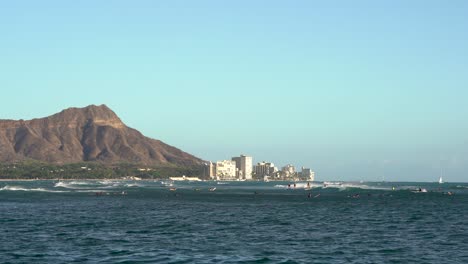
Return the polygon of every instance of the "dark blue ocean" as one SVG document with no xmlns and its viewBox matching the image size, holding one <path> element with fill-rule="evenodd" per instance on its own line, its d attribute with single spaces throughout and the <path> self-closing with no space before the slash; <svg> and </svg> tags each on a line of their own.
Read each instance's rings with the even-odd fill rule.
<svg viewBox="0 0 468 264">
<path fill-rule="evenodd" d="M 309 190 L 304 182 L 288 187 L 286 182 L 184 182 L 138 181 L 20 181 L 0 182 L 0 262 L 5 263 L 468 263 L 468 183 L 327 183 L 312 183 Z M 422 188 L 428 192 L 413 192 Z"/>
</svg>

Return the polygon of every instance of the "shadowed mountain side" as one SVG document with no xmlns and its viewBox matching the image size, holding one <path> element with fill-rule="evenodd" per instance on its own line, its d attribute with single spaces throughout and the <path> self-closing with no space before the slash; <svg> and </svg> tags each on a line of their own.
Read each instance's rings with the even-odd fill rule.
<svg viewBox="0 0 468 264">
<path fill-rule="evenodd" d="M 144 136 L 137 130 L 127 127 L 111 109 L 104 105 L 98 106 L 92 105 L 84 108 L 70 108 L 49 117 L 26 121 L 22 120 L 0 120 L 0 162 L 10 162 L 31 159 L 58 164 L 88 161 L 96 161 L 108 164 L 124 162 L 152 165 L 166 164 L 187 165 L 201 164 L 202 160 L 167 144 Z"/>
</svg>

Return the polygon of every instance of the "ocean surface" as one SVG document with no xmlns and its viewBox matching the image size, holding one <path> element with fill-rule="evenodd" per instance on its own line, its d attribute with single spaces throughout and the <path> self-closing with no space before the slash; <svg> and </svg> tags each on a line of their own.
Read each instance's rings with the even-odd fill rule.
<svg viewBox="0 0 468 264">
<path fill-rule="evenodd" d="M 269 182 L 180 182 L 158 181 L 76 181 L 0 181 L 0 263 L 7 263 L 468 263 L 468 183 L 327 183 L 313 182 L 308 190 L 307 183 Z M 421 188 L 428 192 L 415 192 Z"/>
</svg>

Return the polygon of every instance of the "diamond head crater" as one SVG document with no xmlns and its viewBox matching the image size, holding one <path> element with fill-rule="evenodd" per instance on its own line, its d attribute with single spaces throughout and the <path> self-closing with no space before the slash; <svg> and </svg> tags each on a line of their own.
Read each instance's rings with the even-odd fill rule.
<svg viewBox="0 0 468 264">
<path fill-rule="evenodd" d="M 159 140 L 153 139 L 145 136 L 137 130 L 129 127 L 109 108 L 105 105 L 91 105 L 83 108 L 69 108 L 48 117 L 29 120 L 0 120 L 0 178 L 17 179 L 56 179 L 89 178 L 111 178 L 136 177 L 145 179 L 160 178 L 166 178 L 170 176 L 201 176 L 202 172 L 203 160 Z"/>
</svg>

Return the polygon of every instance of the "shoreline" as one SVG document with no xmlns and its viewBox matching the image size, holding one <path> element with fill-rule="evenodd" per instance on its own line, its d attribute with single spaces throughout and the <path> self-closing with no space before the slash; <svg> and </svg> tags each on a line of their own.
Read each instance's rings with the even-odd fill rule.
<svg viewBox="0 0 468 264">
<path fill-rule="evenodd" d="M 58 178 L 52 179 L 21 179 L 1 178 L 0 182 L 10 182 L 14 181 L 21 182 L 44 181 L 110 181 L 114 180 L 123 181 L 174 181 L 168 178 L 150 179 L 143 179 L 135 180 L 137 179 L 114 178 L 78 178 L 62 179 Z M 401 181 L 397 181 L 393 182 L 387 181 L 386 184 L 393 183 L 402 183 L 406 184 L 417 183 L 423 183 L 427 184 L 438 183 L 436 182 L 421 182 Z M 211 180 L 201 180 L 201 182 L 264 182 L 262 181 L 233 181 Z M 360 182 L 358 181 L 340 181 L 338 182 L 345 183 L 381 183 L 377 181 Z M 321 184 L 328 181 L 296 181 L 297 183 L 302 182 L 320 183 Z M 447 182 L 443 184 L 468 184 L 468 182 Z M 281 180 L 283 181 L 269 181 L 272 182 L 295 182 L 293 181 Z M 178 181 L 181 182 L 192 182 L 187 180 L 188 181 Z M 173 182 L 178 182 L 177 180 Z"/>
</svg>

